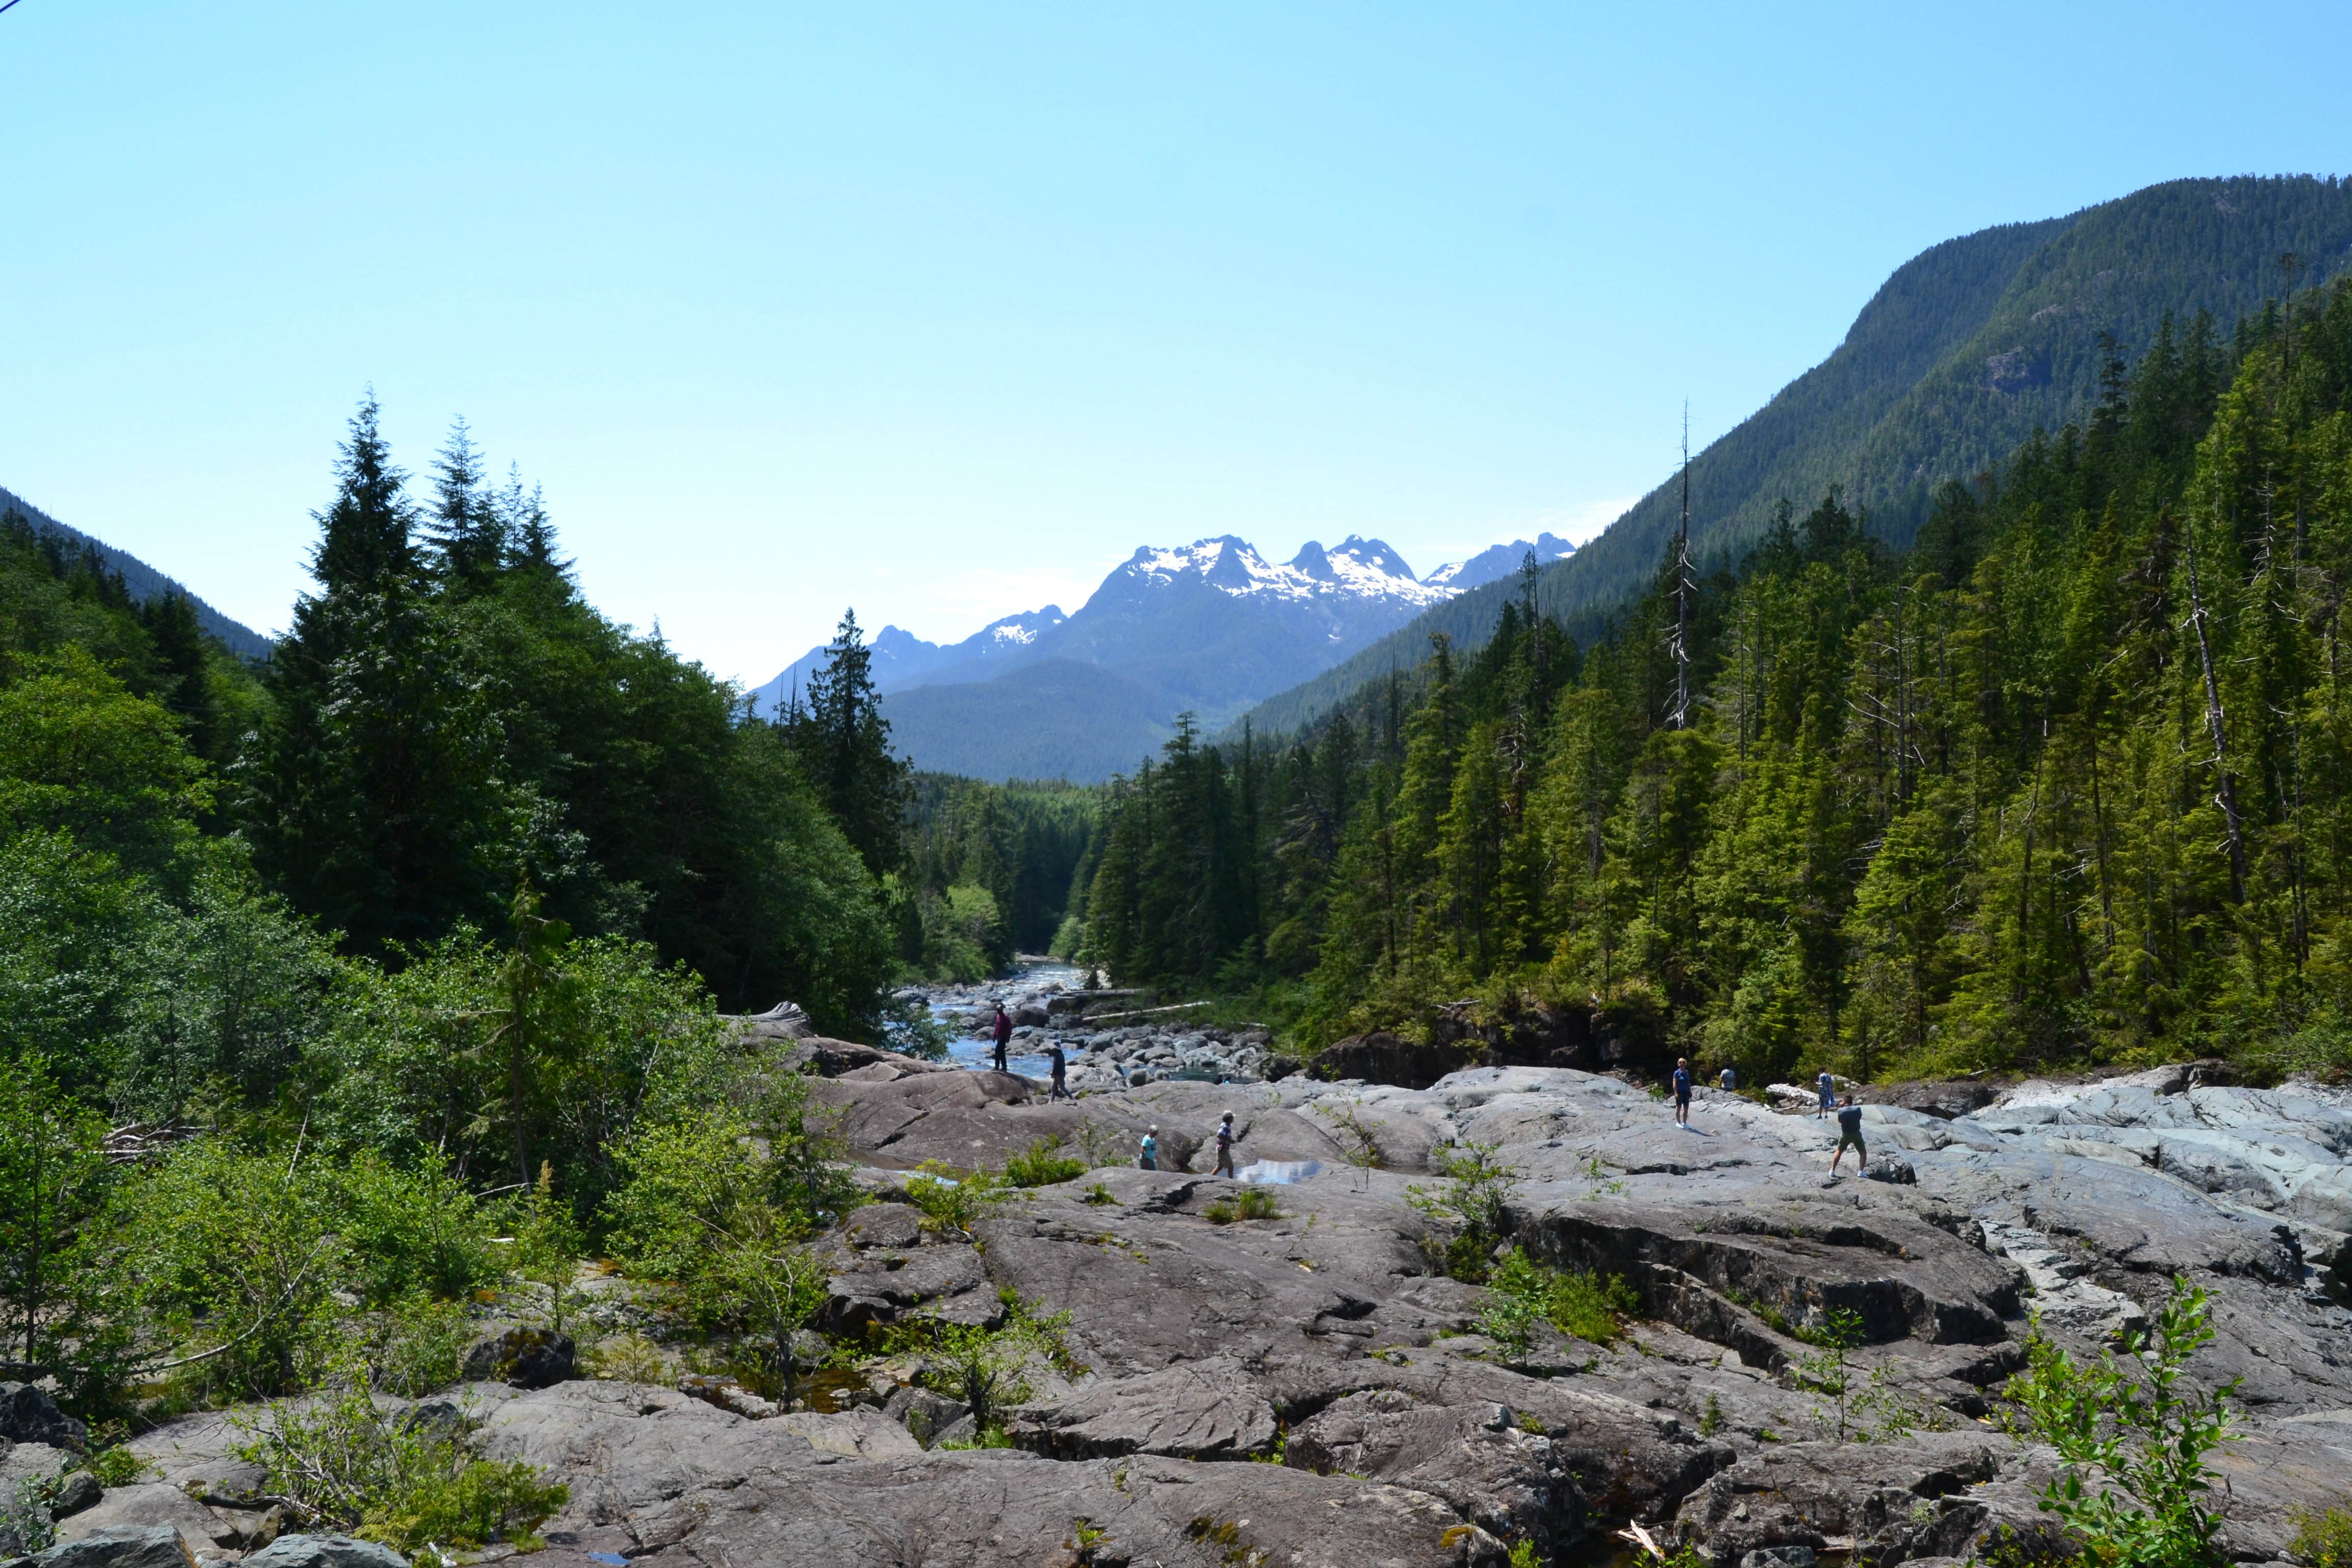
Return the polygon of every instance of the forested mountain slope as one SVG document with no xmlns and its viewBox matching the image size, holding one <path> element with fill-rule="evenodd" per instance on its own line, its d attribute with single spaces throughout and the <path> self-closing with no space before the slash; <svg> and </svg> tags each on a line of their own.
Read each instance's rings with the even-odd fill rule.
<svg viewBox="0 0 2352 1568">
<path fill-rule="evenodd" d="M 201 629 L 236 655 L 250 659 L 268 656 L 270 639 L 220 613 L 180 584 L 139 559 L 64 524 L 5 489 L 0 489 L 0 518 L 15 512 L 39 532 L 57 536 L 70 551 L 92 550 L 106 571 L 121 577 L 133 602 L 142 605 L 175 595 L 188 603 Z"/>
<path fill-rule="evenodd" d="M 2146 351 L 2168 316 L 2183 335 L 2202 311 L 2221 332 L 2288 288 L 2326 282 L 2352 263 L 2352 182 L 2300 177 L 2175 180 L 2063 218 L 1991 228 L 1937 246 L 1898 269 L 1864 307 L 1839 349 L 1692 460 L 1690 477 L 1694 551 L 1704 561 L 1734 558 L 1760 538 L 1784 498 L 1802 510 L 1836 485 L 1877 536 L 1901 545 L 1917 530 L 1937 487 L 1986 471 L 2038 428 L 2051 430 L 2085 415 L 2096 399 L 2104 336 L 2131 358 Z M 1596 539 L 1543 574 L 1540 604 L 1582 641 L 1595 634 L 1608 613 L 1646 585 L 1679 519 L 1680 486 L 1670 478 Z M 1466 647 L 1486 640 L 1516 587 L 1497 584 L 1445 605 L 1295 689 L 1261 703 L 1248 717 L 1259 733 L 1288 731 L 1370 679 L 1415 663 L 1433 630 Z"/>
<path fill-rule="evenodd" d="M 1478 995 L 1500 1012 L 1545 1007 L 1616 1037 L 1740 1066 L 1748 1082 L 1823 1066 L 1861 1076 L 2079 1060 L 2227 1055 L 2263 1070 L 2352 1061 L 2352 714 L 2341 618 L 2352 574 L 2352 280 L 2259 311 L 2230 342 L 2163 329 L 2129 373 L 2118 356 L 2092 367 L 2099 399 L 2054 437 L 2034 436 L 1980 485 L 1944 485 L 1909 550 L 1893 549 L 1835 496 L 1770 525 L 1741 568 L 1706 575 L 1687 605 L 1691 664 L 1679 672 L 1668 650 L 1677 606 L 1659 578 L 1588 651 L 1512 601 L 1475 658 L 1439 648 L 1411 692 L 1375 682 L 1310 736 L 1274 750 L 1172 741 L 1162 762 L 1113 798 L 1087 914 L 1091 948 L 1123 980 L 1181 977 L 1257 985 L 1319 1039 L 1372 1027 L 1429 1028 L 1444 1003 Z M 1688 726 L 1671 722 L 1678 678 L 1689 688 Z"/>
</svg>

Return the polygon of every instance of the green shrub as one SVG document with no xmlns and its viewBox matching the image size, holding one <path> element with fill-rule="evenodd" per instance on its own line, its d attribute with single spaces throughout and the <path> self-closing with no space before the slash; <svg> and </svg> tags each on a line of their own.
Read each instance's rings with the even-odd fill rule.
<svg viewBox="0 0 2352 1568">
<path fill-rule="evenodd" d="M 405 1397 L 416 1397 L 457 1382 L 465 1353 L 476 1335 L 476 1325 L 462 1304 L 418 1295 L 394 1303 L 369 1316 L 363 1331 L 372 1382 L 377 1386 Z"/>
<path fill-rule="evenodd" d="M 354 1286 L 365 1305 L 378 1308 L 420 1294 L 446 1300 L 463 1299 L 497 1281 L 502 1269 L 489 1218 L 462 1184 L 440 1170 L 403 1171 L 372 1152 L 362 1152 L 341 1169 L 337 1180 L 340 1234 L 350 1250 Z"/>
<path fill-rule="evenodd" d="M 299 1389 L 315 1373 L 336 1340 L 334 1289 L 347 1275 L 350 1250 L 338 1231 L 341 1206 L 331 1161 L 313 1151 L 298 1159 L 286 1151 L 245 1152 L 218 1135 L 192 1140 L 124 1187 L 119 1198 L 116 1240 L 126 1258 L 137 1260 L 136 1303 L 148 1342 L 178 1347 L 144 1369 L 149 1375 L 171 1374 L 185 1397 L 197 1400 L 264 1398 Z"/>
<path fill-rule="evenodd" d="M 1500 1163 L 1498 1144 L 1476 1143 L 1440 1146 L 1432 1152 L 1432 1168 L 1448 1182 L 1443 1188 L 1408 1187 L 1408 1200 L 1433 1223 L 1433 1237 L 1424 1244 L 1437 1266 L 1452 1278 L 1472 1284 L 1486 1283 L 1497 1248 L 1510 1235 L 1508 1203 L 1517 1184 L 1517 1172 Z"/>
<path fill-rule="evenodd" d="M 1028 1149 L 1007 1159 L 1003 1174 L 1006 1184 L 1020 1188 L 1032 1188 L 1066 1182 L 1083 1174 L 1091 1168 L 1087 1160 L 1064 1153 L 1065 1142 L 1060 1137 L 1049 1137 L 1034 1142 Z"/>
<path fill-rule="evenodd" d="M 1243 1221 L 1278 1218 L 1282 1215 L 1274 1194 L 1263 1188 L 1252 1185 L 1244 1187 L 1210 1204 L 1204 1211 L 1204 1217 L 1213 1224 L 1223 1225 Z"/>
<path fill-rule="evenodd" d="M 351 1369 L 339 1394 L 306 1411 L 278 1405 L 257 1417 L 231 1417 L 247 1437 L 232 1449 L 238 1458 L 266 1469 L 268 1491 L 288 1500 L 303 1526 L 354 1533 L 412 1552 L 432 1545 L 474 1549 L 499 1540 L 530 1547 L 536 1527 L 569 1500 L 568 1488 L 545 1482 L 536 1466 L 483 1459 L 463 1422 L 454 1430 L 410 1421 L 377 1407 L 363 1370 Z"/>
<path fill-rule="evenodd" d="M 1000 1327 L 952 1324 L 919 1317 L 895 1329 L 889 1338 L 895 1349 L 917 1352 L 927 1364 L 917 1381 L 962 1401 L 971 1411 L 981 1437 L 972 1447 L 1004 1447 L 987 1438 L 997 1430 L 1000 1410 L 1029 1397 L 1028 1370 L 1041 1362 L 1075 1373 L 1078 1369 L 1066 1344 L 1067 1311 L 1042 1316 L 1008 1289 L 1003 1292 L 1007 1312 Z"/>
<path fill-rule="evenodd" d="M 2122 1357 L 2105 1352 L 2097 1362 L 2079 1362 L 2035 1331 L 2027 1342 L 2029 1367 L 2004 1390 L 2017 1404 L 2025 1429 L 2057 1450 L 2065 1468 L 2047 1484 L 2039 1502 L 2093 1549 L 2099 1561 L 2124 1568 L 2165 1568 L 2221 1562 L 2216 1537 L 2223 1523 L 2221 1512 L 2203 1507 L 2212 1472 L 2207 1457 L 2231 1435 L 2236 1379 L 2207 1392 L 2184 1385 L 2187 1363 L 2213 1335 L 2207 1293 L 2179 1276 L 2152 1330 L 2136 1329 L 2125 1336 Z"/>
<path fill-rule="evenodd" d="M 922 1228 L 936 1231 L 967 1232 L 981 1219 L 1012 1196 L 1002 1179 L 981 1172 L 959 1178 L 949 1174 L 950 1168 L 939 1161 L 925 1161 L 905 1184 L 909 1202 L 923 1213 Z"/>
<path fill-rule="evenodd" d="M 2290 1517 L 2297 1531 L 2289 1546 L 2290 1552 L 2314 1568 L 2352 1568 L 2352 1507 L 2337 1506 L 2318 1511 L 2300 1508 Z"/>
<path fill-rule="evenodd" d="M 1497 1260 L 1487 1278 L 1488 1297 L 1478 1322 L 1479 1331 L 1493 1340 L 1516 1360 L 1529 1351 L 1536 1324 L 1545 1321 L 1570 1335 L 1595 1343 L 1608 1343 L 1623 1334 L 1622 1319 L 1639 1310 L 1639 1298 L 1621 1276 L 1603 1277 L 1580 1270 L 1559 1270 L 1528 1258 L 1522 1250 L 1511 1247 Z"/>
</svg>

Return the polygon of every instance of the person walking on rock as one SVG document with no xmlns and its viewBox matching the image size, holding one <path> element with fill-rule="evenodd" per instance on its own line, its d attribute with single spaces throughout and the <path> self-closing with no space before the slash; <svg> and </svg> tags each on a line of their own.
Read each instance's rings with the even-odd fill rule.
<svg viewBox="0 0 2352 1568">
<path fill-rule="evenodd" d="M 1007 1072 L 1007 1050 L 1012 1029 L 1012 1022 L 1003 1005 L 1000 1001 L 995 1006 L 992 1028 L 993 1050 L 993 1065 L 996 1071 Z"/>
<path fill-rule="evenodd" d="M 1680 1058 L 1672 1078 L 1673 1091 L 1675 1106 L 1675 1120 L 1678 1126 L 1688 1127 L 1693 1089 L 1693 1077 L 1687 1058 Z"/>
<path fill-rule="evenodd" d="M 1076 1099 L 1066 1085 L 1066 1058 L 1064 1049 L 1059 1040 L 1055 1039 L 1049 1048 L 1050 1072 L 1049 1101 L 1055 1099 Z"/>
<path fill-rule="evenodd" d="M 1158 1148 L 1156 1135 L 1157 1130 L 1155 1125 L 1150 1128 L 1139 1142 L 1139 1168 L 1149 1171 L 1155 1171 Z"/>
<path fill-rule="evenodd" d="M 1213 1173 L 1238 1179 L 1234 1162 L 1233 1148 L 1235 1138 L 1234 1128 L 1234 1114 L 1227 1110 L 1223 1115 L 1215 1135 L 1216 1151 L 1216 1165 Z"/>
<path fill-rule="evenodd" d="M 1840 1129 L 1839 1142 L 1833 1155 L 1830 1174 L 1832 1182 L 1837 1179 L 1839 1163 L 1846 1148 L 1851 1146 L 1857 1154 L 1857 1172 L 1864 1170 L 1867 1158 L 1862 1126 L 1862 1110 L 1856 1096 L 1850 1094 L 1845 1097 L 1843 1107 L 1837 1113 Z"/>
</svg>

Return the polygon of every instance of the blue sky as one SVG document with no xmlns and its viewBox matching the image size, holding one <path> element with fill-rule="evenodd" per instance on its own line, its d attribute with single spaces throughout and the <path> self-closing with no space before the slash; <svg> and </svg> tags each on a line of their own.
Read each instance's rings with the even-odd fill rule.
<svg viewBox="0 0 2352 1568">
<path fill-rule="evenodd" d="M 1137 545 L 1238 532 L 1275 557 L 1356 531 L 1386 538 L 1419 570 L 1542 526 L 1585 536 L 1672 468 L 1685 396 L 1702 446 L 1827 353 L 1883 277 L 1927 245 L 1991 224 L 2056 215 L 2179 174 L 2352 172 L 2351 14 L 2339 7 L 1665 7 L 1287 5 L 164 5 L 26 0 L 1 16 L 0 484 L 168 571 L 257 627 L 285 624 L 343 421 L 370 384 L 412 469 L 462 413 L 493 458 L 540 482 L 595 602 L 726 674 L 760 681 L 825 633 L 845 605 L 941 640 L 1052 599 L 1069 608 Z"/>
</svg>

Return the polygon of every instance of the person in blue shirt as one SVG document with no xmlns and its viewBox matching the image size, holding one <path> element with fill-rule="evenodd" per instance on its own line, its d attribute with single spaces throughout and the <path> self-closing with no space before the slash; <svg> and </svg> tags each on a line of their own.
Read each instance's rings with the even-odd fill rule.
<svg viewBox="0 0 2352 1568">
<path fill-rule="evenodd" d="M 1675 1106 L 1675 1119 L 1678 1125 L 1688 1127 L 1693 1087 L 1693 1077 L 1687 1058 L 1683 1058 L 1678 1059 L 1672 1081 Z"/>
<path fill-rule="evenodd" d="M 1731 1065 L 1726 1065 L 1720 1070 L 1720 1086 L 1727 1093 L 1737 1092 L 1738 1084 L 1736 1068 Z"/>
<path fill-rule="evenodd" d="M 1140 1141 L 1139 1165 L 1142 1170 L 1156 1170 L 1157 1145 L 1156 1126 L 1151 1126 Z"/>
<path fill-rule="evenodd" d="M 1816 1120 L 1826 1120 L 1836 1106 L 1836 1099 L 1833 1075 L 1825 1069 L 1818 1076 L 1817 1084 L 1819 1108 Z"/>
</svg>

